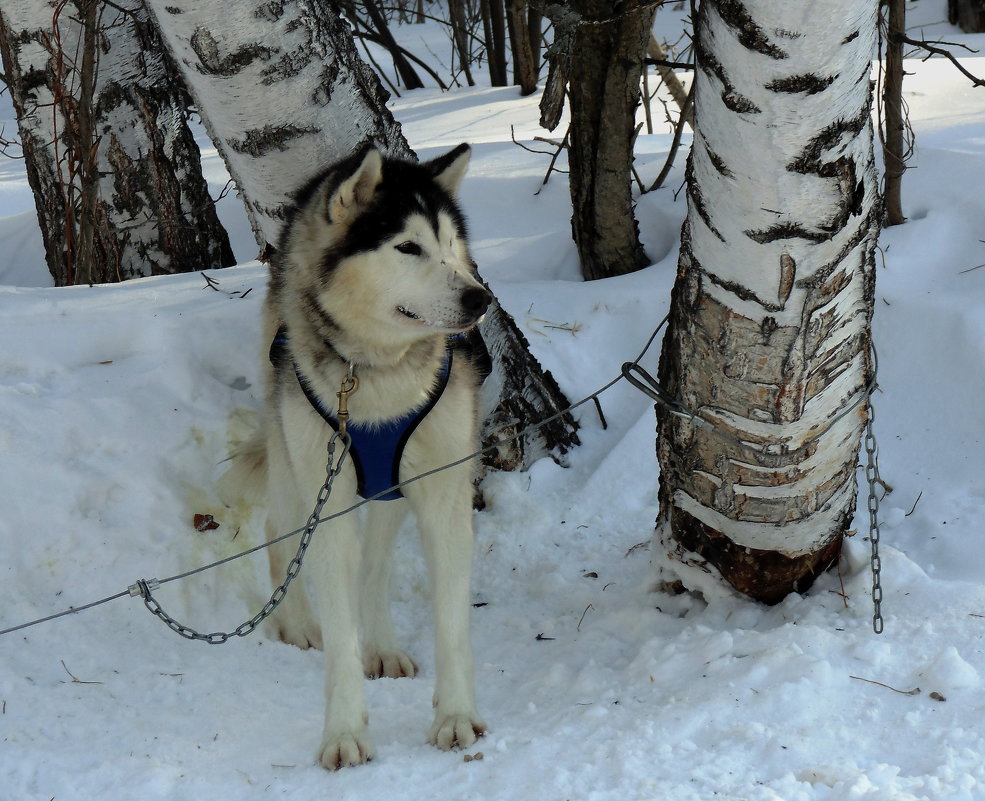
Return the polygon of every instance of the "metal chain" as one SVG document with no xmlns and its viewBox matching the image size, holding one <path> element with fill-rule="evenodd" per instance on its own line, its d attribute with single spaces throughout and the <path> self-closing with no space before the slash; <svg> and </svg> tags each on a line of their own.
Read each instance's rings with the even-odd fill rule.
<svg viewBox="0 0 985 801">
<path fill-rule="evenodd" d="M 273 592 L 267 602 L 257 614 L 230 632 L 201 633 L 181 623 L 166 612 L 151 593 L 161 585 L 157 579 L 141 580 L 129 587 L 130 596 L 141 596 L 149 611 L 161 620 L 173 631 L 186 639 L 205 642 L 211 644 L 221 644 L 233 637 L 245 637 L 252 633 L 273 612 L 286 596 L 290 584 L 300 573 L 305 554 L 320 522 L 321 511 L 331 495 L 334 480 L 340 473 L 351 444 L 351 439 L 345 431 L 336 431 L 330 439 L 327 448 L 326 478 L 317 495 L 314 507 L 304 528 L 296 554 L 289 564 L 284 581 Z M 336 444 L 340 439 L 344 447 L 336 462 L 335 457 Z"/>
<path fill-rule="evenodd" d="M 276 608 L 286 595 L 287 587 L 300 571 L 303 558 L 316 528 L 321 523 L 320 514 L 351 445 L 348 434 L 335 433 L 329 441 L 326 480 L 318 494 L 315 507 L 305 527 L 226 559 L 162 580 L 139 580 L 127 590 L 91 603 L 0 631 L 0 636 L 25 628 L 82 611 L 126 596 L 141 597 L 151 612 L 182 637 L 214 644 L 224 643 L 233 636 L 248 636 Z M 229 633 L 202 634 L 178 622 L 164 611 L 151 594 L 163 584 L 177 580 L 247 555 L 300 533 L 303 535 L 296 554 L 289 566 L 285 580 L 272 594 L 269 601 L 258 614 Z M 591 394 L 561 411 L 520 431 L 497 440 L 478 451 L 449 464 L 403 481 L 390 489 L 397 489 L 446 469 L 465 463 L 551 422 L 593 400 L 624 379 L 664 406 L 673 414 L 698 422 L 709 424 L 673 400 L 653 378 L 638 365 L 667 321 L 666 316 L 653 332 L 635 361 L 624 363 L 621 374 Z M 879 501 L 877 489 L 881 482 L 879 475 L 877 447 L 873 430 L 874 412 L 871 401 L 878 369 L 874 369 L 869 384 L 856 402 L 840 413 L 830 425 L 868 400 L 868 417 L 865 428 L 866 472 L 870 529 L 873 608 L 873 630 L 878 634 L 883 632 L 881 572 L 879 549 L 880 532 L 878 519 Z M 339 439 L 343 440 L 344 450 L 333 468 L 335 446 Z M 372 499 L 364 500 L 328 518 L 347 514 Z M 495 434 L 506 430 L 510 426 L 503 426 Z"/>
<path fill-rule="evenodd" d="M 878 450 L 873 428 L 875 416 L 872 399 L 877 382 L 878 368 L 878 359 L 874 343 L 870 343 L 873 368 L 868 384 L 852 403 L 848 404 L 835 416 L 830 419 L 821 431 L 794 451 L 788 453 L 805 450 L 828 432 L 837 422 L 863 404 L 867 404 L 867 417 L 865 427 L 864 445 L 866 452 L 866 478 L 868 487 L 867 504 L 869 516 L 869 535 L 871 546 L 871 571 L 872 577 L 873 629 L 876 634 L 883 634 L 884 624 L 881 608 L 883 597 L 881 582 L 881 561 L 879 552 L 880 536 L 878 487 L 882 484 L 878 467 Z M 668 394 L 665 388 L 651 375 L 639 365 L 638 361 L 623 363 L 622 375 L 631 384 L 659 404 L 669 413 L 715 431 L 718 436 L 743 448 L 752 448 L 751 444 L 742 440 L 723 430 L 697 413 L 689 410 Z"/>
<path fill-rule="evenodd" d="M 869 536 L 871 547 L 871 562 L 873 617 L 872 621 L 873 631 L 877 634 L 883 633 L 884 625 L 881 607 L 883 598 L 881 582 L 881 560 L 879 552 L 880 539 L 878 487 L 881 483 L 878 466 L 878 450 L 873 428 L 875 416 L 874 408 L 870 397 L 867 409 L 868 413 L 865 429 L 864 445 L 866 453 L 866 479 L 868 487 L 867 505 L 869 516 Z"/>
</svg>

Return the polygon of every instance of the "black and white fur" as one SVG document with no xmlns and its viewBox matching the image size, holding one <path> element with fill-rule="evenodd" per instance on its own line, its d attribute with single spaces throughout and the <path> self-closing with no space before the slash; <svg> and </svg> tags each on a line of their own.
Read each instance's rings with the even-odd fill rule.
<svg viewBox="0 0 985 801">
<path fill-rule="evenodd" d="M 223 483 L 242 492 L 266 492 L 268 540 L 303 526 L 325 476 L 326 444 L 333 431 L 302 394 L 292 361 L 324 405 L 334 412 L 340 387 L 351 365 L 360 383 L 348 402 L 352 421 L 380 422 L 421 405 L 434 386 L 449 335 L 468 331 L 480 320 L 492 298 L 476 275 L 456 194 L 471 152 L 464 144 L 438 159 L 420 164 L 387 158 L 370 146 L 324 171 L 297 193 L 274 258 L 264 316 L 265 344 L 285 325 L 289 358 L 265 364 L 266 406 L 261 433 L 239 451 Z M 417 663 L 396 644 L 387 598 L 393 540 L 409 506 L 415 513 L 431 582 L 435 628 L 435 715 L 428 739 L 441 749 L 470 747 L 487 727 L 476 711 L 469 627 L 471 562 L 473 548 L 471 467 L 462 465 L 404 487 L 405 499 L 370 503 L 363 517 L 351 514 L 322 525 L 314 537 L 303 571 L 314 586 L 316 616 L 298 580 L 272 618 L 272 634 L 302 648 L 324 648 L 326 667 L 326 716 L 318 758 L 329 770 L 363 763 L 373 756 L 362 678 L 415 676 Z M 411 436 L 399 465 L 402 479 L 442 466 L 476 450 L 478 367 L 468 352 L 455 352 L 448 384 L 436 405 Z M 349 463 L 337 479 L 323 516 L 346 508 L 356 500 L 356 478 Z M 271 578 L 280 585 L 297 543 L 290 541 L 269 548 Z"/>
</svg>

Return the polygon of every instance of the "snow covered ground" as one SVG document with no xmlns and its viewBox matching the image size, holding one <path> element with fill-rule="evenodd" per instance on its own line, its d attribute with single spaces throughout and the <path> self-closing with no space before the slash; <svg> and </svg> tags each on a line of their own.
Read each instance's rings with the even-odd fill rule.
<svg viewBox="0 0 985 801">
<path fill-rule="evenodd" d="M 623 383 L 603 395 L 607 431 L 592 409 L 581 414 L 583 444 L 564 469 L 545 460 L 525 474 L 494 474 L 484 483 L 488 508 L 477 515 L 473 626 L 480 706 L 491 731 L 469 754 L 439 752 L 425 744 L 433 676 L 432 633 L 422 561 L 411 533 L 403 538 L 394 589 L 398 630 L 423 667 L 420 678 L 369 683 L 368 700 L 378 758 L 367 766 L 330 775 L 313 763 L 321 725 L 322 657 L 255 636 L 214 647 L 179 639 L 130 597 L 0 638 L 0 801 L 119 801 L 134 799 L 398 799 L 738 801 L 985 800 L 985 539 L 985 193 L 985 97 L 943 61 L 909 62 L 906 93 L 918 146 L 904 185 L 908 223 L 883 234 L 875 328 L 880 358 L 880 391 L 875 398 L 882 478 L 894 489 L 882 501 L 886 633 L 872 634 L 865 514 L 838 570 L 773 609 L 742 602 L 704 603 L 652 593 L 647 543 L 655 515 L 654 417 L 650 402 Z M 18 162 L 0 161 L 0 629 L 116 594 L 138 579 L 173 575 L 259 542 L 258 532 L 217 508 L 212 487 L 227 449 L 257 405 L 258 313 L 266 281 L 248 231 L 232 200 L 220 206 L 243 266 L 213 273 L 218 292 L 197 273 L 106 287 L 51 289 L 48 284 L 30 193 Z M 538 193 L 548 161 L 509 142 L 538 136 L 536 100 L 489 87 L 445 93 L 423 89 L 393 102 L 412 145 L 425 157 L 460 141 L 475 142 L 475 158 L 462 192 L 481 270 L 571 399 L 581 398 L 617 374 L 621 362 L 636 355 L 666 309 L 684 206 L 668 188 L 641 198 L 637 214 L 653 265 L 635 276 L 581 284 L 569 235 L 567 189 L 560 174 Z M 156 596 L 171 613 L 202 630 L 232 629 L 265 600 L 265 558 L 261 555 L 162 588 Z M 645 181 L 658 173 L 671 138 L 663 133 L 642 138 L 637 166 Z M 215 512 L 220 528 L 199 533 L 191 523 L 196 512 Z M 205 156 L 215 195 L 226 179 L 213 151 Z M 963 62 L 985 76 L 985 57 Z M 668 185 L 681 184 L 682 161 Z"/>
</svg>

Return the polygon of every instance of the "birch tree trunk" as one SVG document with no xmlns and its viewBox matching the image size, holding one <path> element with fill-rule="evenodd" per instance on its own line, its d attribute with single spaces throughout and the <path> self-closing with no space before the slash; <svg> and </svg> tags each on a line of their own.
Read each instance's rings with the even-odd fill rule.
<svg viewBox="0 0 985 801">
<path fill-rule="evenodd" d="M 398 154 L 410 151 L 399 127 L 385 108 L 386 93 L 373 72 L 357 56 L 351 35 L 342 19 L 320 0 L 250 0 L 233 4 L 216 0 L 148 0 L 145 5 L 151 10 L 212 137 L 244 199 L 253 230 L 260 245 L 275 243 L 283 220 L 283 205 L 290 192 L 304 183 L 317 168 L 343 156 L 360 143 L 370 139 L 387 152 Z"/>
<path fill-rule="evenodd" d="M 874 50 L 878 0 L 831 0 L 820 15 L 816 3 L 773 0 L 704 0 L 696 22 L 697 82 L 694 144 L 688 167 L 688 212 L 660 370 L 661 383 L 689 412 L 683 417 L 659 409 L 660 512 L 654 545 L 663 579 L 697 589 L 711 572 L 747 595 L 770 604 L 806 587 L 836 560 L 857 500 L 855 470 L 870 378 L 870 325 L 874 288 L 873 254 L 879 225 L 879 208 L 870 119 L 870 63 Z"/>
<path fill-rule="evenodd" d="M 200 169 L 200 153 L 185 122 L 186 97 L 142 6 L 133 2 L 108 6 L 97 0 L 49 3 L 44 0 L 9 0 L 0 12 L 0 47 L 17 117 L 29 180 L 35 195 L 48 264 L 56 285 L 116 281 L 139 276 L 227 266 L 234 262 L 228 239 L 217 217 Z"/>
<path fill-rule="evenodd" d="M 385 104 L 388 96 L 374 73 L 358 59 L 351 35 L 342 20 L 318 0 L 256 0 L 230 5 L 222 0 L 147 0 L 216 144 L 241 191 L 261 249 L 277 241 L 287 197 L 320 168 L 347 155 L 368 139 L 390 154 L 405 158 L 416 158 Z M 490 353 L 507 353 L 523 361 L 523 369 L 501 369 L 500 409 L 486 421 L 486 431 L 509 419 L 519 428 L 543 420 L 566 407 L 567 402 L 551 378 L 530 355 L 513 320 L 496 305 L 489 313 L 481 331 Z M 551 430 L 515 442 L 516 451 L 502 462 L 524 467 L 547 452 L 558 457 L 578 442 L 575 421 L 568 415 Z M 527 398 L 527 404 L 512 407 L 506 399 Z"/>
</svg>

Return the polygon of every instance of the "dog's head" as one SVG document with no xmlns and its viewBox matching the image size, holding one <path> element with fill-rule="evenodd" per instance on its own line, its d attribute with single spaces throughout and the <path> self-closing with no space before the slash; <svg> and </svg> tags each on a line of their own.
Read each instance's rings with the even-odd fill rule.
<svg viewBox="0 0 985 801">
<path fill-rule="evenodd" d="M 439 158 L 421 164 L 384 157 L 374 146 L 365 147 L 316 178 L 296 196 L 296 206 L 281 245 L 287 269 L 302 269 L 321 309 L 343 329 L 376 339 L 405 342 L 439 333 L 445 334 L 467 330 L 481 319 L 492 298 L 479 280 L 469 252 L 464 218 L 454 198 L 468 165 L 471 149 L 464 143 Z"/>
</svg>

